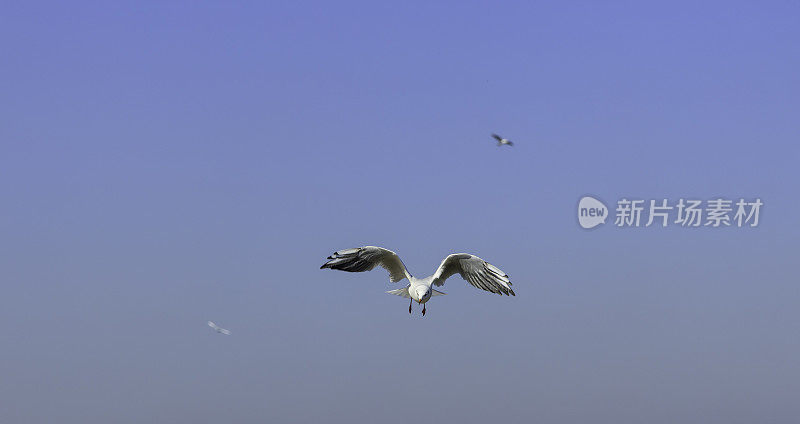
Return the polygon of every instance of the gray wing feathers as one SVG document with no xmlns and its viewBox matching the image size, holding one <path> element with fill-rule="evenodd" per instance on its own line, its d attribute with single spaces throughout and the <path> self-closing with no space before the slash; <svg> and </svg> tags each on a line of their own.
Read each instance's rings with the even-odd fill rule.
<svg viewBox="0 0 800 424">
<path fill-rule="evenodd" d="M 366 246 L 364 247 L 340 250 L 327 257 L 328 261 L 320 267 L 322 269 L 327 268 L 351 272 L 363 272 L 373 270 L 376 266 L 380 266 L 385 269 L 390 273 L 390 282 L 397 282 L 405 278 L 409 278 L 410 275 L 402 261 L 395 253 L 387 249 L 373 246 Z"/>
<path fill-rule="evenodd" d="M 434 276 L 433 283 L 437 286 L 442 286 L 447 278 L 457 273 L 461 275 L 463 279 L 473 286 L 483 290 L 501 295 L 508 295 L 515 296 L 511 283 L 507 275 L 501 270 L 478 257 L 470 254 L 461 253 L 450 255 L 444 259 Z"/>
</svg>

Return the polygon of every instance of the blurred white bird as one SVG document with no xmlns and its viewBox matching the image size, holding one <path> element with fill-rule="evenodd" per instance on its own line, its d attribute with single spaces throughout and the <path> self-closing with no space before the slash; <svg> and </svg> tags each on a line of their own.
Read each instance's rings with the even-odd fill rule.
<svg viewBox="0 0 800 424">
<path fill-rule="evenodd" d="M 504 145 L 513 146 L 513 142 L 496 134 L 492 134 L 492 137 L 496 139 L 498 142 L 497 146 L 500 147 Z"/>
<path fill-rule="evenodd" d="M 212 321 L 208 321 L 208 326 L 218 333 L 220 333 L 225 335 L 229 335 L 232 333 L 228 330 L 220 327 L 213 322 Z"/>
<path fill-rule="evenodd" d="M 414 278 L 408 271 L 398 255 L 391 251 L 380 247 L 370 246 L 341 250 L 328 257 L 328 261 L 320 267 L 353 272 L 362 272 L 371 270 L 376 266 L 381 266 L 389 272 L 391 282 L 398 282 L 405 278 L 409 280 L 409 285 L 402 289 L 388 291 L 388 293 L 411 299 L 408 313 L 412 312 L 413 300 L 424 305 L 431 297 L 446 294 L 431 288 L 434 285 L 438 287 L 443 285 L 446 279 L 457 273 L 471 285 L 480 289 L 501 295 L 515 295 L 508 277 L 503 271 L 474 255 L 463 253 L 451 254 L 444 259 L 437 270 L 433 275 L 423 278 Z M 426 314 L 426 309 L 423 305 L 422 315 Z"/>
</svg>

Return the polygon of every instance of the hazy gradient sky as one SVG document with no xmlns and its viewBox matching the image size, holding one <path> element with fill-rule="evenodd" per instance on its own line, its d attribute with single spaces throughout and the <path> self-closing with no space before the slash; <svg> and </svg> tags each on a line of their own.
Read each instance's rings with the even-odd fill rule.
<svg viewBox="0 0 800 424">
<path fill-rule="evenodd" d="M 0 323 L 0 423 L 428 423 L 795 423 L 800 413 L 800 296 L 797 279 L 800 135 L 800 6 L 795 2 L 526 2 L 498 4 L 494 2 L 376 2 L 9 2 L 0 7 Z M 354 274 L 317 269 L 333 250 L 369 244 L 396 250 L 414 275 L 428 276 L 447 253 L 465 251 L 479 255 L 511 274 L 517 297 L 490 296 L 453 277 L 442 289 L 449 294 L 429 302 L 427 316 L 408 315 L 405 300 L 383 293 L 392 288 L 384 271 Z M 574 206 L 587 192 L 614 203 L 618 198 L 759 197 L 764 201 L 759 228 L 578 228 Z M 515 140 L 514 148 L 496 149 L 491 131 Z M 205 327 L 209 319 L 234 332 L 226 338 Z"/>
</svg>

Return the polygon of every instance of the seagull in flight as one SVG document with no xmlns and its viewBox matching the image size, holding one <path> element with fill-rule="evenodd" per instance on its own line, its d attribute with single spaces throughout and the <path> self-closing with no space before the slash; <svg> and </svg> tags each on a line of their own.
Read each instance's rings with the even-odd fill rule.
<svg viewBox="0 0 800 424">
<path fill-rule="evenodd" d="M 226 335 L 230 335 L 232 333 L 228 330 L 220 327 L 213 322 L 212 321 L 208 321 L 208 326 L 218 333 Z"/>
<path fill-rule="evenodd" d="M 513 146 L 513 142 L 496 134 L 492 134 L 492 137 L 496 139 L 498 142 L 497 146 L 500 147 L 504 145 Z"/>
<path fill-rule="evenodd" d="M 378 266 L 387 270 L 393 283 L 408 279 L 409 283 L 405 288 L 388 291 L 387 293 L 411 299 L 408 313 L 412 312 L 413 301 L 423 304 L 422 315 L 426 313 L 425 305 L 432 297 L 446 294 L 432 288 L 432 286 L 441 287 L 448 278 L 457 273 L 472 286 L 492 293 L 515 296 L 509 277 L 501 270 L 478 257 L 467 253 L 460 253 L 452 254 L 446 257 L 433 275 L 423 278 L 416 278 L 411 275 L 398 255 L 394 252 L 380 247 L 370 246 L 341 250 L 332 254 L 320 269 L 326 268 L 351 272 L 360 272 L 369 271 Z"/>
</svg>

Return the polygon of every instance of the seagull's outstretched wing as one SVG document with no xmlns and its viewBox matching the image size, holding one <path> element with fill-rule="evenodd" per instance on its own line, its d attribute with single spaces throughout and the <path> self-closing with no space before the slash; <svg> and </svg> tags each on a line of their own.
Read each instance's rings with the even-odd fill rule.
<svg viewBox="0 0 800 424">
<path fill-rule="evenodd" d="M 502 137 L 498 135 L 493 133 L 494 134 L 491 134 L 493 138 L 494 138 L 498 141 L 502 141 L 503 139 Z"/>
<path fill-rule="evenodd" d="M 507 275 L 501 270 L 478 257 L 470 254 L 462 253 L 457 254 L 452 254 L 443 260 L 433 277 L 433 283 L 437 286 L 442 286 L 447 278 L 457 273 L 461 275 L 467 282 L 473 286 L 483 290 L 502 295 L 508 295 L 515 296 L 511 283 Z"/>
<path fill-rule="evenodd" d="M 222 334 L 226 335 L 230 335 L 232 333 L 228 330 L 220 327 L 213 322 L 212 321 L 208 321 L 208 326 L 210 327 L 215 331 Z"/>
<path fill-rule="evenodd" d="M 410 279 L 410 275 L 402 261 L 396 253 L 384 248 L 372 246 L 367 246 L 363 247 L 341 250 L 334 253 L 328 257 L 328 261 L 319 268 L 322 269 L 327 268 L 352 272 L 359 272 L 370 271 L 376 266 L 380 266 L 389 272 L 391 282 L 398 282 L 405 278 Z"/>
</svg>

